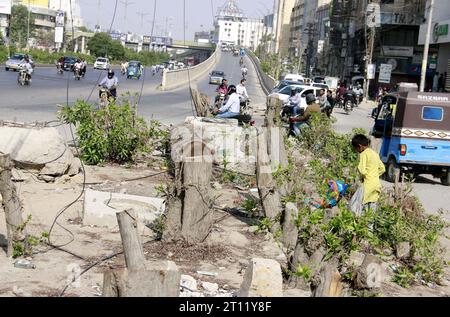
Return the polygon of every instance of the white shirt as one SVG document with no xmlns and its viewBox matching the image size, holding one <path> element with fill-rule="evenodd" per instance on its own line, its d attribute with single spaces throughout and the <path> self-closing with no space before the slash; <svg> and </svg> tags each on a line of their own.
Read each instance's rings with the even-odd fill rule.
<svg viewBox="0 0 450 317">
<path fill-rule="evenodd" d="M 248 69 L 246 68 L 241 68 L 241 72 L 244 73 L 244 72 L 247 73 L 248 71 Z"/>
<path fill-rule="evenodd" d="M 238 94 L 237 93 L 233 93 L 233 94 L 229 96 L 228 102 L 219 110 L 220 113 L 229 112 L 236 113 L 240 113 L 240 99 Z"/>
<path fill-rule="evenodd" d="M 27 74 L 31 75 L 33 73 L 33 69 L 30 63 L 28 63 L 24 61 L 20 65 L 27 73 Z"/>
<path fill-rule="evenodd" d="M 104 78 L 100 83 L 101 86 L 105 86 L 109 89 L 112 89 L 113 87 L 118 85 L 118 80 L 116 76 L 115 76 L 111 79 L 110 79 L 107 77 Z"/>
<path fill-rule="evenodd" d="M 83 63 L 81 62 L 78 63 L 78 62 L 74 64 L 74 69 L 80 69 L 80 71 L 83 67 Z"/>
<path fill-rule="evenodd" d="M 236 88 L 237 90 L 237 94 L 242 97 L 247 98 L 249 98 L 247 91 L 245 86 L 241 84 L 239 84 L 239 86 L 238 84 Z"/>
</svg>

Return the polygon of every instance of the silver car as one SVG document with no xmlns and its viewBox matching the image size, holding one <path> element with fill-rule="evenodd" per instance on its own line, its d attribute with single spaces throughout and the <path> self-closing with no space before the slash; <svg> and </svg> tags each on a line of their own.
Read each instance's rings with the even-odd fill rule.
<svg viewBox="0 0 450 317">
<path fill-rule="evenodd" d="M 220 85 L 225 77 L 225 75 L 223 71 L 212 71 L 214 72 L 210 73 L 210 78 L 209 83 L 212 84 Z"/>
<path fill-rule="evenodd" d="M 19 66 L 23 61 L 24 58 L 26 54 L 20 53 L 16 53 L 7 60 L 5 64 L 5 70 L 7 71 L 11 70 L 10 69 L 15 71 L 19 70 Z M 34 68 L 35 66 L 31 55 L 27 55 L 29 56 L 31 66 Z"/>
</svg>

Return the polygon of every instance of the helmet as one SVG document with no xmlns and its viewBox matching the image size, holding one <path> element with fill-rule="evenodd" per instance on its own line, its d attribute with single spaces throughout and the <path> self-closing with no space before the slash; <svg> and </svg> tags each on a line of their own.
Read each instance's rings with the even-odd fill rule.
<svg viewBox="0 0 450 317">
<path fill-rule="evenodd" d="M 77 62 L 80 63 L 81 61 L 80 57 L 79 59 L 78 57 Z"/>
<path fill-rule="evenodd" d="M 230 85 L 228 88 L 228 94 L 230 95 L 234 93 L 236 93 L 237 90 L 235 85 Z"/>
<path fill-rule="evenodd" d="M 108 78 L 111 79 L 115 76 L 115 74 L 113 70 L 109 70 L 108 73 Z"/>
<path fill-rule="evenodd" d="M 309 105 L 315 102 L 316 102 L 316 96 L 315 98 L 314 94 L 311 93 L 307 95 L 306 98 L 306 103 Z"/>
</svg>

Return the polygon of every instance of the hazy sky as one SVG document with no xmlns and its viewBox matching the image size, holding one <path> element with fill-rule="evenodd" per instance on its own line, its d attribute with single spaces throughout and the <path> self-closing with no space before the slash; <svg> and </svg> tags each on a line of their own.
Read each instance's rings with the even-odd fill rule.
<svg viewBox="0 0 450 317">
<path fill-rule="evenodd" d="M 151 21 L 153 18 L 153 12 L 154 0 L 128 0 L 129 4 L 127 12 L 127 19 L 125 22 L 125 4 L 126 0 L 119 0 L 118 11 L 113 28 L 125 32 L 129 31 L 149 35 L 151 34 Z M 174 38 L 181 40 L 183 39 L 183 0 L 157 0 L 156 20 L 154 32 L 155 35 L 163 35 L 166 27 L 166 18 L 169 18 L 168 23 L 168 28 Z M 186 34 L 186 40 L 193 39 L 194 32 L 204 30 L 208 30 L 212 29 L 213 19 L 212 15 L 211 0 L 186 0 L 186 21 L 187 25 Z M 109 29 L 114 11 L 115 0 L 100 0 L 101 4 L 100 15 L 98 12 L 98 0 L 78 0 L 81 7 L 83 19 L 89 28 L 93 29 L 98 20 L 103 29 Z M 273 8 L 273 0 L 236 0 L 237 4 L 244 12 L 248 17 L 261 17 Z M 225 0 L 212 0 L 215 15 L 217 13 L 217 9 L 225 3 Z M 137 12 L 149 13 L 143 18 L 144 24 L 142 28 L 141 19 Z"/>
</svg>

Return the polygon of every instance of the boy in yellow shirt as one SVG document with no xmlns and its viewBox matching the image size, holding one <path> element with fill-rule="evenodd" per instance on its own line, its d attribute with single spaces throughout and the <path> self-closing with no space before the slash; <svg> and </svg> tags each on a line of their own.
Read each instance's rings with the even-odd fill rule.
<svg viewBox="0 0 450 317">
<path fill-rule="evenodd" d="M 379 156 L 376 152 L 369 148 L 370 142 L 366 136 L 362 135 L 356 135 L 351 142 L 354 148 L 360 155 L 360 160 L 358 168 L 363 180 L 364 195 L 363 204 L 363 209 L 375 211 L 377 210 L 379 198 L 381 193 L 381 184 L 380 177 L 385 173 L 386 169 Z"/>
</svg>

